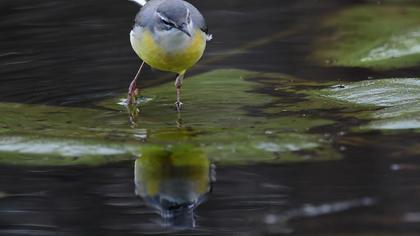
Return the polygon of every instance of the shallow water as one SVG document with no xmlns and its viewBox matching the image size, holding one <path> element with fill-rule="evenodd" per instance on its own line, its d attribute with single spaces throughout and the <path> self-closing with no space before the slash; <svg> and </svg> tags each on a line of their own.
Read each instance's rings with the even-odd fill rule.
<svg viewBox="0 0 420 236">
<path fill-rule="evenodd" d="M 193 144 L 210 150 L 209 160 L 181 167 L 162 164 L 174 174 L 155 174 L 161 164 L 146 166 L 152 175 L 143 178 L 145 185 L 156 180 L 166 188 L 159 198 L 178 188 L 171 185 L 186 186 L 198 209 L 178 217 L 162 217 L 153 199 L 146 196 L 153 188 L 139 192 L 135 164 L 136 154 L 126 154 L 122 160 L 105 164 L 74 166 L 55 166 L 41 158 L 36 165 L 27 152 L 20 153 L 19 158 L 33 161 L 13 166 L 5 149 L 8 144 L 1 140 L 0 167 L 0 235 L 139 235 L 143 234 L 234 235 L 418 235 L 420 221 L 418 144 L 420 140 L 417 130 L 357 132 L 354 128 L 370 122 L 364 118 L 361 107 L 310 107 L 301 91 L 325 87 L 331 83 L 393 77 L 418 77 L 420 69 L 414 66 L 397 69 L 379 70 L 364 68 L 319 66 L 307 60 L 313 49 L 312 41 L 320 32 L 314 24 L 328 14 L 358 5 L 368 5 L 367 1 L 265 1 L 194 1 L 206 17 L 215 40 L 209 42 L 205 57 L 188 75 L 196 75 L 220 69 L 244 69 L 252 71 L 276 73 L 273 77 L 285 79 L 277 82 L 260 75 L 245 80 L 258 86 L 250 89 L 241 83 L 232 85 L 242 86 L 256 98 L 237 103 L 232 99 L 224 104 L 223 109 L 237 108 L 231 113 L 247 119 L 230 123 L 228 113 L 204 98 L 189 100 L 182 115 L 181 134 L 176 130 L 180 120 L 169 106 L 168 98 L 164 97 L 145 107 L 143 121 L 132 132 L 151 130 L 152 140 L 142 141 L 143 133 L 136 133 L 137 139 L 125 135 L 132 129 L 127 114 L 114 102 L 121 98 L 137 68 L 139 61 L 130 48 L 128 35 L 137 7 L 130 2 L 113 0 L 95 1 L 55 1 L 3 0 L 0 4 L 0 103 L 0 114 L 5 117 L 20 117 L 14 127 L 3 127 L 9 135 L 29 135 L 41 145 L 54 143 L 49 138 L 65 138 L 56 141 L 58 148 L 67 143 L 66 138 L 88 140 L 87 149 L 95 148 L 95 136 L 108 141 L 141 146 L 148 142 L 157 145 L 174 145 Z M 268 158 L 258 151 L 252 159 L 223 150 L 224 156 L 210 147 L 212 143 L 231 141 L 216 133 L 226 134 L 230 126 L 236 127 L 230 134 L 236 139 L 231 142 L 239 147 L 249 136 L 259 139 L 258 132 L 264 131 L 269 141 L 273 133 L 279 132 L 283 143 L 293 139 L 286 152 L 279 151 L 282 147 L 265 141 L 262 149 L 275 150 L 277 156 Z M 139 87 L 150 88 L 149 93 L 167 90 L 162 85 L 174 76 L 146 69 Z M 292 146 L 299 137 L 306 142 L 318 141 L 320 152 Z M 11 108 L 7 103 L 35 104 L 31 107 Z M 41 149 L 29 141 L 23 144 L 27 150 Z M 232 96 L 243 98 L 237 87 L 232 86 Z M 50 124 L 43 114 L 59 117 Z M 299 118 L 308 119 L 313 123 L 303 122 L 300 130 Z M 360 111 L 361 118 L 348 115 Z M 78 122 L 83 126 L 82 131 L 77 130 Z M 198 115 L 191 111 L 192 107 L 198 109 Z M 196 185 L 205 187 L 198 192 Z M 224 87 L 218 91 L 227 94 Z M 221 122 L 213 124 L 210 118 Z M 50 105 L 41 109 L 37 105 Z"/>
</svg>

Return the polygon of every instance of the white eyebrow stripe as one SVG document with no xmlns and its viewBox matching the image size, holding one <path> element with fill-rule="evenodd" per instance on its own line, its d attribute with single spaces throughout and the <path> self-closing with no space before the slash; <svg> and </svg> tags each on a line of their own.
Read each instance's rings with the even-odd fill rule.
<svg viewBox="0 0 420 236">
<path fill-rule="evenodd" d="M 148 2 L 145 0 L 128 0 L 131 1 L 136 2 L 138 4 L 142 6 L 143 6 Z"/>
<path fill-rule="evenodd" d="M 176 27 L 177 24 L 163 15 L 158 12 L 156 12 L 159 17 L 163 20 L 171 23 L 175 25 Z"/>
</svg>

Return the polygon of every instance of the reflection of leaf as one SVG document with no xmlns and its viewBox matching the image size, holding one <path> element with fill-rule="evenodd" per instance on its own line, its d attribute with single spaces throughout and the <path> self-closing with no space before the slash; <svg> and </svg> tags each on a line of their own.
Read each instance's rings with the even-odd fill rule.
<svg viewBox="0 0 420 236">
<path fill-rule="evenodd" d="M 73 108 L 16 104 L 0 104 L 0 112 L 7 115 L 0 117 L 0 134 L 4 137 L 25 137 L 20 139 L 15 139 L 13 144 L 20 148 L 11 150 L 5 140 L 0 148 L 0 161 L 17 164 L 94 164 L 126 159 L 130 159 L 134 148 L 141 154 L 142 148 L 147 145 L 157 145 L 163 147 L 180 144 L 187 144 L 199 147 L 205 152 L 209 159 L 216 160 L 221 163 L 239 163 L 269 161 L 281 162 L 290 161 L 323 160 L 337 159 L 339 156 L 331 146 L 330 141 L 320 134 L 307 132 L 312 128 L 333 123 L 333 121 L 320 118 L 315 115 L 303 116 L 299 113 L 284 113 L 284 109 L 295 103 L 289 94 L 295 94 L 298 89 L 314 83 L 301 80 L 282 74 L 263 73 L 240 70 L 217 70 L 185 79 L 182 94 L 184 105 L 181 117 L 174 110 L 175 89 L 172 82 L 140 91 L 141 95 L 146 97 L 147 102 L 141 105 L 136 128 L 130 128 L 129 119 L 124 107 L 118 104 L 120 98 L 102 102 L 94 109 Z M 81 150 L 77 155 L 66 155 L 66 149 Z M 103 150 L 119 152 L 108 156 Z M 14 154 L 21 158 L 10 158 Z M 279 98 L 278 93 L 285 94 Z M 43 149 L 50 151 L 39 152 Z M 306 107 L 301 110 L 312 109 Z M 77 156 L 77 161 L 72 161 Z"/>
<path fill-rule="evenodd" d="M 338 13 L 326 18 L 322 25 L 324 29 L 333 30 L 334 33 L 330 33 L 324 37 L 320 37 L 316 44 L 316 48 L 313 59 L 319 62 L 327 61 L 332 65 L 365 67 L 382 68 L 405 67 L 415 65 L 420 62 L 420 28 L 418 27 L 420 23 L 420 8 L 397 5 L 385 6 L 379 6 L 375 5 L 348 8 Z"/>
<path fill-rule="evenodd" d="M 355 104 L 371 107 L 370 118 L 376 119 L 367 125 L 362 127 L 362 129 L 381 129 L 385 130 L 398 129 L 413 129 L 420 128 L 420 80 L 412 78 L 408 79 L 388 79 L 372 80 L 356 82 L 338 86 L 334 86 L 328 89 L 321 90 L 319 95 L 326 97 Z M 378 110 L 378 107 L 383 108 Z"/>
</svg>

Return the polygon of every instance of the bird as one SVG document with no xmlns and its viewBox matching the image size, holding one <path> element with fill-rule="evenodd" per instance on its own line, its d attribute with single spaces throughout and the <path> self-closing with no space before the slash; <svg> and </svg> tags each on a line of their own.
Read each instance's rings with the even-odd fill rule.
<svg viewBox="0 0 420 236">
<path fill-rule="evenodd" d="M 205 19 L 198 9 L 191 4 L 183 0 L 132 0 L 140 5 L 141 9 L 136 16 L 134 25 L 130 33 L 130 42 L 133 49 L 142 61 L 139 70 L 129 86 L 127 101 L 129 105 L 135 103 L 137 92 L 137 81 L 145 63 L 151 67 L 158 70 L 175 73 L 177 74 L 175 81 L 176 93 L 176 99 L 175 106 L 178 112 L 180 111 L 182 106 L 181 97 L 181 89 L 185 73 L 199 61 L 205 50 L 207 41 L 212 40 L 212 35 L 208 34 L 208 27 Z"/>
</svg>

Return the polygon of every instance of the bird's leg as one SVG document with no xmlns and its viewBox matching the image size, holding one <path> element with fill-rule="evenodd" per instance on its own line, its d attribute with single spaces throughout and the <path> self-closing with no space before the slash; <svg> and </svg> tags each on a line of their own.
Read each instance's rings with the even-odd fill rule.
<svg viewBox="0 0 420 236">
<path fill-rule="evenodd" d="M 175 101 L 176 108 L 178 112 L 180 111 L 182 106 L 182 102 L 180 101 L 181 91 L 182 84 L 184 76 L 184 73 L 180 74 L 179 73 L 176 79 L 175 83 L 177 98 L 176 103 Z"/>
<path fill-rule="evenodd" d="M 144 60 L 141 64 L 139 69 L 137 73 L 134 78 L 130 84 L 128 91 L 127 101 L 127 105 L 131 106 L 134 102 L 135 104 L 137 93 L 138 93 L 137 88 L 137 84 L 136 84 L 142 69 L 144 65 Z"/>
</svg>

